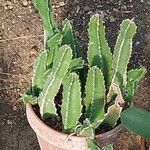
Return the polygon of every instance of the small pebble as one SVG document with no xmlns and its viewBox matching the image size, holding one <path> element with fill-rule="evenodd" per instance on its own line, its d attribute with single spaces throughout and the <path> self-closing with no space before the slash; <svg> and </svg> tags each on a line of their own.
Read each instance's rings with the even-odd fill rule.
<svg viewBox="0 0 150 150">
<path fill-rule="evenodd" d="M 18 0 L 14 0 L 15 5 L 17 2 L 18 4 Z"/>
<path fill-rule="evenodd" d="M 122 1 L 120 0 L 118 1 L 118 5 L 121 5 L 122 3 Z"/>
<path fill-rule="evenodd" d="M 10 84 L 10 88 L 13 88 L 14 87 L 13 84 Z"/>
<path fill-rule="evenodd" d="M 25 7 L 29 6 L 28 5 L 28 1 L 26 0 L 22 0 L 22 5 Z"/>
<path fill-rule="evenodd" d="M 16 23 L 15 20 L 12 20 L 12 24 L 15 24 Z"/>
<path fill-rule="evenodd" d="M 133 5 L 130 5 L 130 8 L 133 8 Z"/>
<path fill-rule="evenodd" d="M 10 125 L 14 124 L 13 123 L 12 121 L 8 120 L 7 119 L 7 124 Z"/>
<path fill-rule="evenodd" d="M 107 16 L 107 13 L 104 11 L 100 11 L 100 13 L 103 19 L 105 16 Z"/>
<path fill-rule="evenodd" d="M 80 9 L 80 6 L 78 5 L 77 4 L 76 13 L 79 13 Z"/>
<path fill-rule="evenodd" d="M 104 6 L 100 5 L 97 5 L 97 8 L 102 8 Z"/>
<path fill-rule="evenodd" d="M 17 89 L 17 92 L 21 91 L 19 90 L 21 89 Z"/>
<path fill-rule="evenodd" d="M 114 8 L 113 9 L 114 12 L 118 12 L 118 9 Z"/>
<path fill-rule="evenodd" d="M 94 12 L 92 11 L 87 12 L 88 15 L 90 15 Z"/>
<path fill-rule="evenodd" d="M 12 2 L 8 1 L 7 0 L 4 4 L 4 8 L 5 10 L 9 10 L 13 9 L 13 7 Z"/>
<path fill-rule="evenodd" d="M 138 41 L 137 40 L 136 45 L 139 45 L 141 43 Z"/>
<path fill-rule="evenodd" d="M 13 111 L 17 111 L 17 106 L 13 106 Z"/>
<path fill-rule="evenodd" d="M 84 9 L 85 12 L 88 12 L 90 10 L 89 6 L 85 6 Z"/>
<path fill-rule="evenodd" d="M 6 8 L 9 10 L 13 9 L 13 7 L 14 6 L 10 5 Z"/>
<path fill-rule="evenodd" d="M 115 22 L 115 18 L 112 16 L 110 16 L 110 22 Z"/>
</svg>

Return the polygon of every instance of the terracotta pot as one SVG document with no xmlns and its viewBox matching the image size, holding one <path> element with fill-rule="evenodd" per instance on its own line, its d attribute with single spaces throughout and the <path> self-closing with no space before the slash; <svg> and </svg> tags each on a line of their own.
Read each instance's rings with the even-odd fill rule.
<svg viewBox="0 0 150 150">
<path fill-rule="evenodd" d="M 125 130 L 125 128 L 121 125 L 118 126 L 114 128 L 114 129 L 109 131 L 102 134 L 100 134 L 96 135 L 95 140 L 96 138 L 97 144 L 101 147 L 103 147 L 107 145 L 115 143 L 121 136 L 122 134 Z"/>
<path fill-rule="evenodd" d="M 41 150 L 87 150 L 87 145 L 86 138 L 82 137 L 72 136 L 70 136 L 67 134 L 62 133 L 54 130 L 42 122 L 35 113 L 30 104 L 27 104 L 26 107 L 26 112 L 28 121 L 30 125 L 35 132 L 37 136 Z M 101 147 L 105 146 L 109 144 L 113 144 L 120 136 L 122 132 L 124 129 L 120 124 L 119 126 L 110 131 L 103 134 L 97 135 L 96 134 L 96 139 L 98 143 L 99 146 Z"/>
</svg>

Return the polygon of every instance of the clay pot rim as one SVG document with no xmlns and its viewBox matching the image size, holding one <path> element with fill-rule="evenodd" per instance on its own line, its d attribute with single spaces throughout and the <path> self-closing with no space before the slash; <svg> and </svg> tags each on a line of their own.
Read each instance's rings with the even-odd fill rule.
<svg viewBox="0 0 150 150">
<path fill-rule="evenodd" d="M 31 112 L 35 120 L 37 120 L 37 124 L 41 124 L 39 125 L 44 127 L 42 128 L 48 128 L 46 129 L 50 131 L 48 132 L 52 132 L 55 133 L 59 136 L 61 136 L 65 138 L 70 135 L 68 134 L 66 134 L 62 132 L 60 132 L 56 130 L 55 130 L 44 123 L 36 114 L 33 109 L 31 104 L 26 104 L 26 110 L 28 109 L 29 112 L 30 110 L 30 114 Z M 116 134 L 115 133 L 120 131 L 120 129 L 121 131 L 123 127 L 121 124 L 111 130 L 107 132 L 95 135 L 96 140 L 98 138 L 112 136 L 112 134 Z M 75 140 L 84 140 L 87 138 L 85 137 L 80 137 L 75 135 L 71 135 L 73 136 L 69 137 Z"/>
</svg>

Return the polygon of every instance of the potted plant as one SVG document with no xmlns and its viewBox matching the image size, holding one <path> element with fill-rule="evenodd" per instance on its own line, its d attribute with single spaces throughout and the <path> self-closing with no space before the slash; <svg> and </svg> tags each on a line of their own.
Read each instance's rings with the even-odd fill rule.
<svg viewBox="0 0 150 150">
<path fill-rule="evenodd" d="M 42 19 L 44 27 L 45 38 L 44 42 L 45 48 L 39 55 L 35 63 L 34 67 L 31 90 L 26 93 L 23 97 L 23 101 L 27 104 L 26 107 L 27 116 L 29 123 L 37 135 L 41 149 L 42 150 L 58 150 L 69 149 L 67 150 L 106 149 L 108 148 L 113 149 L 112 145 L 119 137 L 123 129 L 121 122 L 129 129 L 134 132 L 145 136 L 145 133 L 135 130 L 134 125 L 129 122 L 139 121 L 137 118 L 142 115 L 141 112 L 134 108 L 124 109 L 130 106 L 131 101 L 137 89 L 139 81 L 144 77 L 146 70 L 144 67 L 127 71 L 127 67 L 132 51 L 132 40 L 136 30 L 136 26 L 133 20 L 126 19 L 122 22 L 116 44 L 114 49 L 113 56 L 105 38 L 105 29 L 102 18 L 97 13 L 90 18 L 88 31 L 89 39 L 87 58 L 88 64 L 83 61 L 80 52 L 77 40 L 74 33 L 73 28 L 69 20 L 65 20 L 62 29 L 58 28 L 54 20 L 51 4 L 50 0 L 34 0 L 35 7 L 37 8 Z M 149 120 L 149 113 L 147 116 Z M 147 137 L 150 135 L 148 132 Z"/>
</svg>

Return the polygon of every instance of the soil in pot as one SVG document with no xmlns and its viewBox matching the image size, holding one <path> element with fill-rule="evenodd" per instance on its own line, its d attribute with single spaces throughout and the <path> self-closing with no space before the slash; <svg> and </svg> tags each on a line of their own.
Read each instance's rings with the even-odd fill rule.
<svg viewBox="0 0 150 150">
<path fill-rule="evenodd" d="M 61 116 L 57 115 L 59 116 L 54 117 L 50 117 L 46 119 L 43 121 L 40 116 L 39 109 L 38 105 L 34 105 L 36 106 L 33 106 L 33 109 L 36 114 L 41 120 L 42 121 L 48 126 L 57 131 L 62 132 L 62 128 L 63 128 Z M 101 134 L 109 131 L 113 129 L 112 127 L 107 124 L 101 124 L 96 130 L 96 134 Z M 118 126 L 120 123 L 120 119 L 117 124 L 114 128 Z"/>
<path fill-rule="evenodd" d="M 61 111 L 62 95 L 62 87 L 61 87 L 55 98 L 54 103 L 55 101 L 55 105 L 57 109 L 57 112 L 58 116 L 54 117 L 50 117 L 44 120 L 42 120 L 40 114 L 39 110 L 39 106 L 38 105 L 34 105 L 33 108 L 33 109 L 36 114 L 41 120 L 42 121 L 47 125 L 53 129 L 57 131 L 62 132 L 63 128 L 62 120 L 60 111 Z M 98 135 L 96 134 L 101 134 L 109 131 L 113 129 L 112 127 L 105 123 L 103 124 L 102 124 L 96 129 L 96 133 L 94 134 Z M 82 124 L 84 119 L 85 121 L 85 117 L 82 115 L 79 120 L 80 120 L 80 121 Z M 114 128 L 118 126 L 119 124 L 120 126 L 121 121 L 120 123 L 120 119 L 119 119 L 115 127 Z M 85 110 L 84 107 L 83 105 L 83 107 L 83 115 Z M 125 108 L 127 107 L 126 105 Z"/>
<path fill-rule="evenodd" d="M 63 150 L 66 149 L 71 148 L 75 150 L 80 150 L 78 149 L 85 150 L 87 149 L 87 145 L 86 138 L 82 137 L 79 137 L 62 133 L 59 131 L 57 131 L 46 125 L 35 113 L 32 106 L 29 104 L 27 104 L 26 108 L 27 116 L 29 123 L 37 135 L 39 141 L 40 147 L 41 145 L 42 150 L 57 149 Z M 103 147 L 109 144 L 111 144 L 117 141 L 118 137 L 119 138 L 123 131 L 123 129 L 121 125 L 120 125 L 108 132 L 106 132 L 102 134 L 96 135 L 97 144 L 101 147 Z"/>
</svg>

